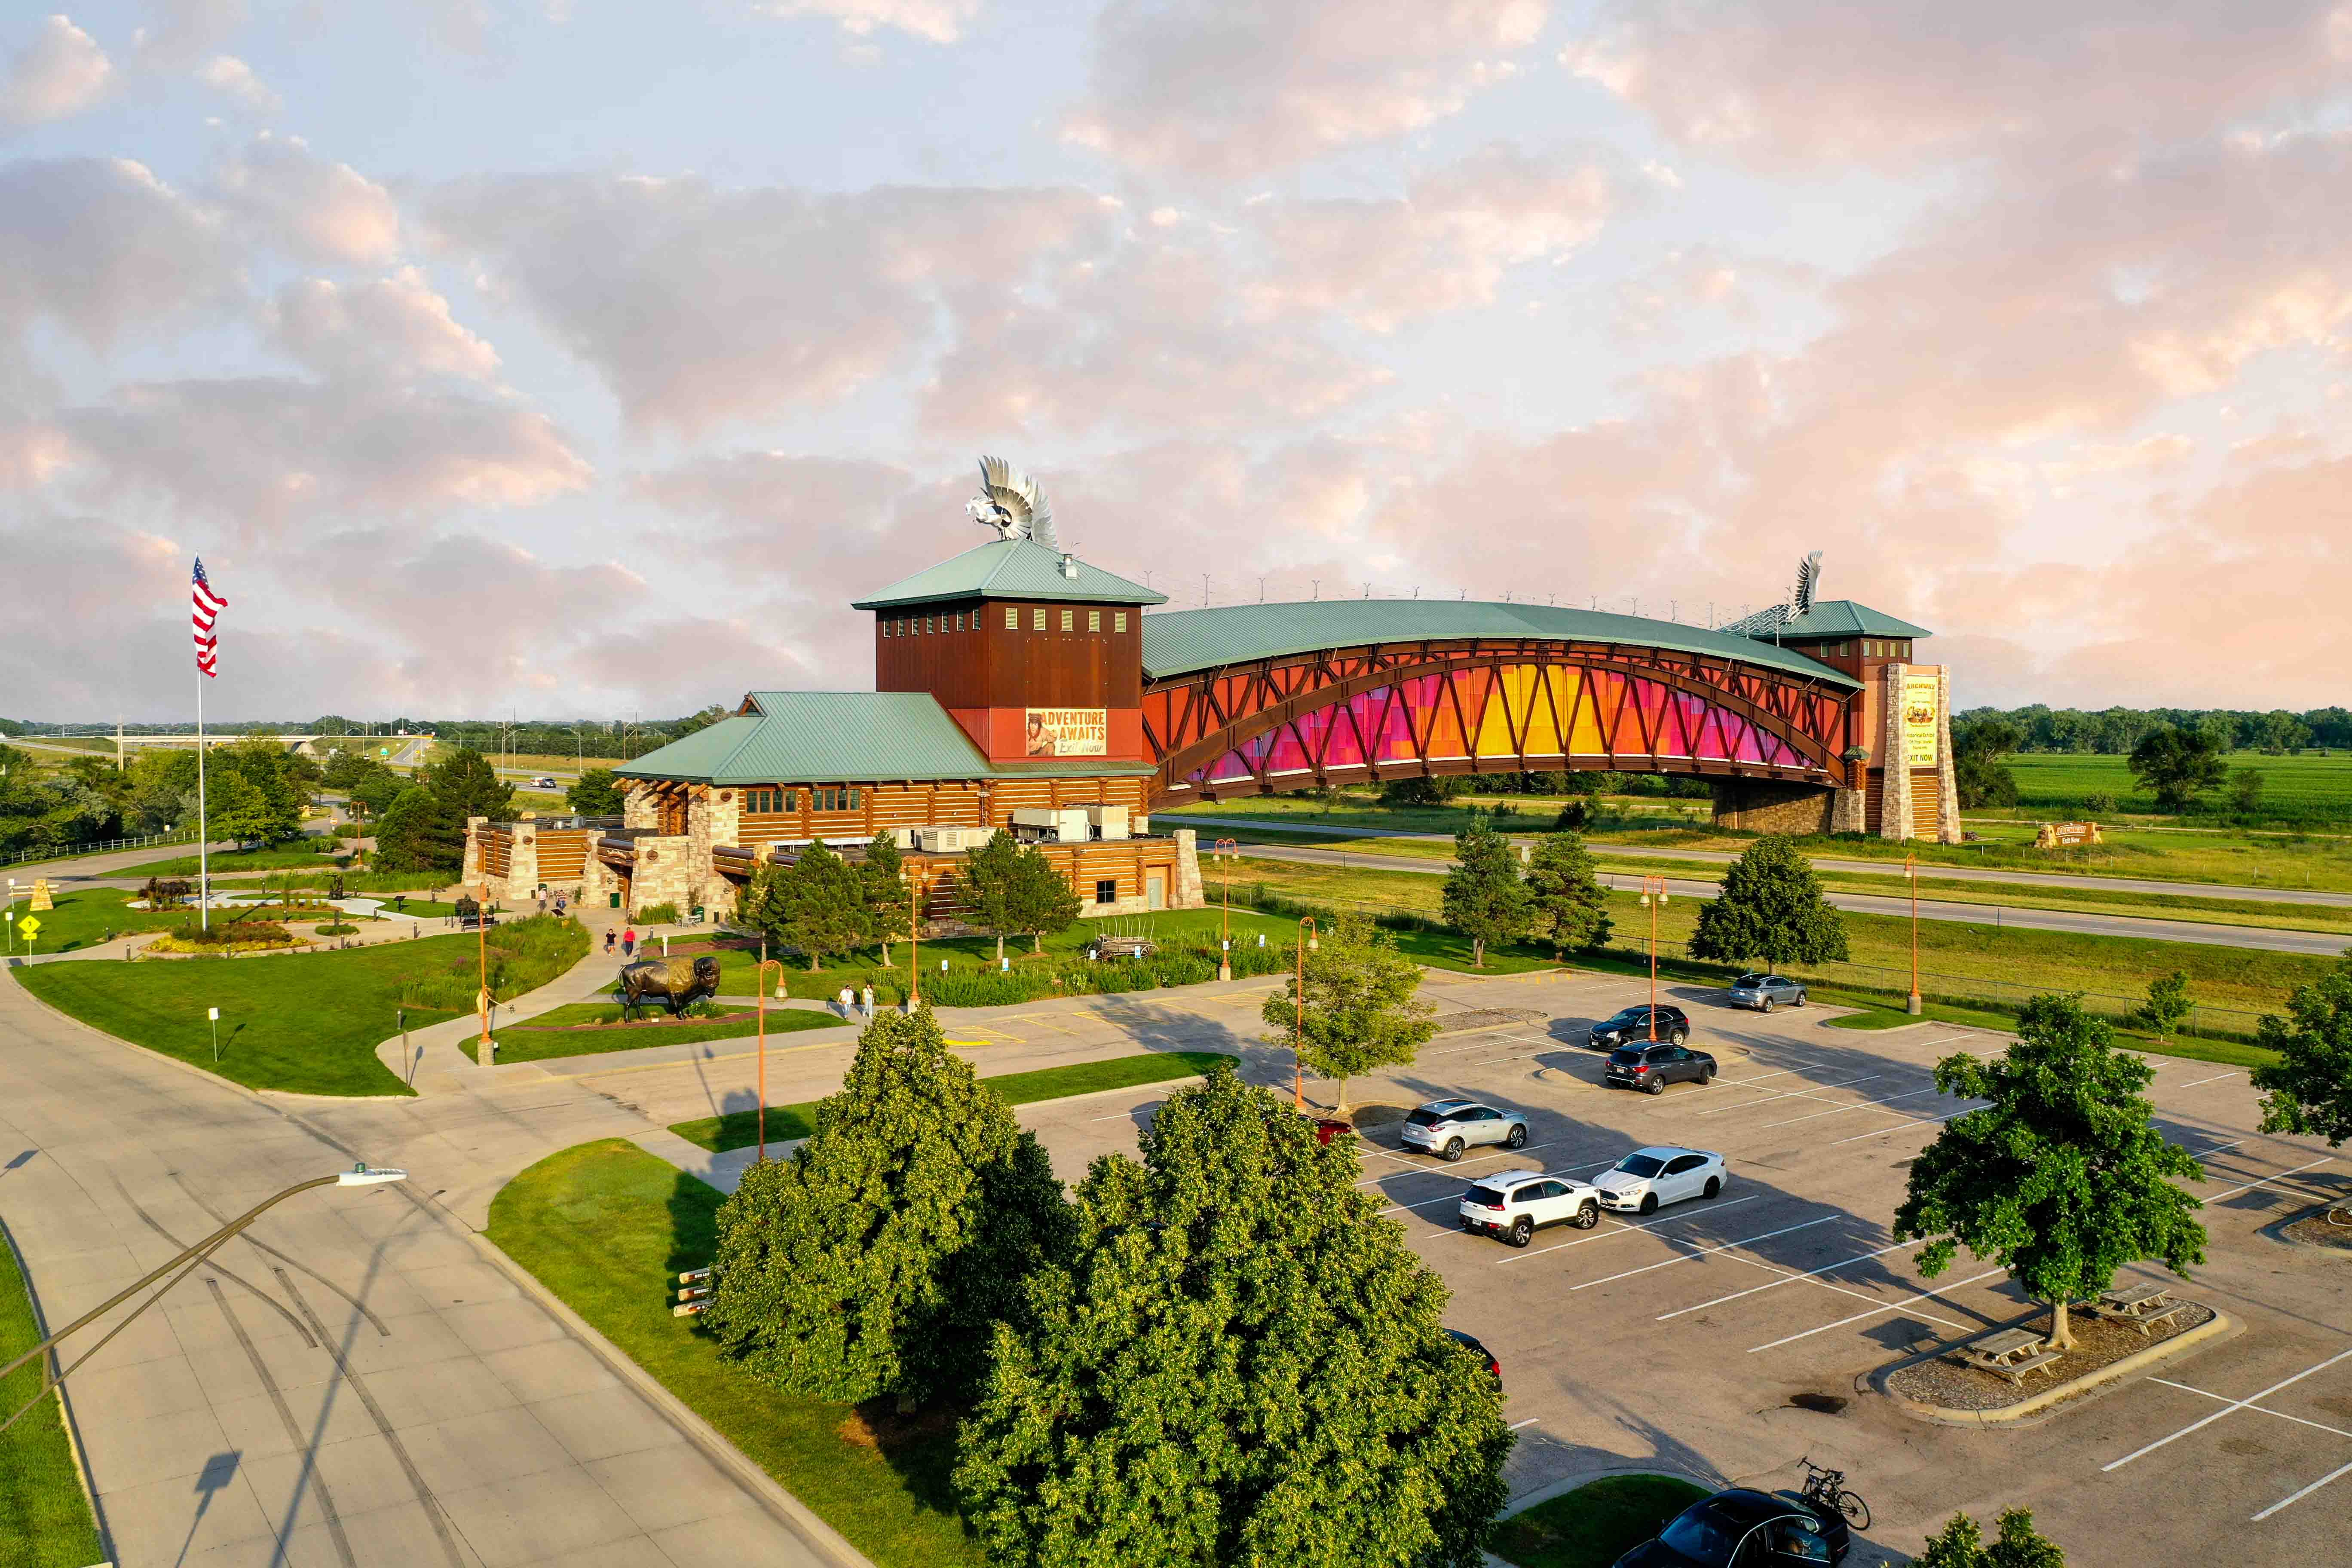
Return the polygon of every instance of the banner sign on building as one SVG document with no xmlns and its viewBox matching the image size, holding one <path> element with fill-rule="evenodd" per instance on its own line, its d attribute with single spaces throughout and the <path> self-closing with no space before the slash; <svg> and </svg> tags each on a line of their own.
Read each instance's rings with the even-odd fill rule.
<svg viewBox="0 0 2352 1568">
<path fill-rule="evenodd" d="M 1938 711 L 1940 676 L 1936 672 L 1922 673 L 1906 672 L 1903 678 L 1902 730 L 1906 766 L 1932 767 L 1937 763 Z"/>
<path fill-rule="evenodd" d="M 1097 708 L 1030 708 L 1025 710 L 1025 754 L 1032 756 L 1104 756 L 1107 752 L 1107 709 Z"/>
</svg>

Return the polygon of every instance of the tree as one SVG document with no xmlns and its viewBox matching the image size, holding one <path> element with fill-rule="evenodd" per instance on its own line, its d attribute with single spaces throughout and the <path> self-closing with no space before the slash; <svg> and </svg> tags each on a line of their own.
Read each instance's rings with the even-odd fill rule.
<svg viewBox="0 0 2352 1568">
<path fill-rule="evenodd" d="M 239 771 L 225 768 L 208 779 L 204 794 L 205 831 L 212 837 L 228 839 L 239 844 L 268 844 L 280 825 L 280 813 L 266 794 Z"/>
<path fill-rule="evenodd" d="M 891 967 L 890 948 L 896 935 L 908 926 L 912 894 L 905 877 L 901 855 L 891 834 L 887 830 L 877 833 L 867 847 L 865 858 L 858 869 L 873 935 L 879 942 L 883 967 Z"/>
<path fill-rule="evenodd" d="M 1514 847 L 1507 837 L 1494 830 L 1485 815 L 1476 815 L 1454 836 L 1454 868 L 1447 875 L 1443 890 L 1443 914 L 1446 921 L 1471 940 L 1475 968 L 1483 969 L 1486 945 L 1516 941 L 1526 935 L 1531 914 L 1529 893 L 1520 878 Z"/>
<path fill-rule="evenodd" d="M 1034 845 L 1023 847 L 1017 858 L 1011 910 L 1015 930 L 1033 934 L 1033 952 L 1042 954 L 1042 935 L 1048 931 L 1058 932 L 1068 928 L 1077 918 L 1080 901 L 1068 879 L 1056 869 L 1041 848 Z"/>
<path fill-rule="evenodd" d="M 1344 1113 L 1346 1080 L 1382 1066 L 1412 1064 L 1419 1047 L 1435 1033 L 1432 1005 L 1414 999 L 1422 979 L 1420 966 L 1395 950 L 1393 940 L 1360 915 L 1343 915 L 1304 958 L 1305 1006 L 1300 1014 L 1298 979 L 1295 973 L 1281 993 L 1270 994 L 1263 1005 L 1261 1018 L 1284 1037 L 1304 1030 L 1297 1050 L 1302 1064 L 1338 1085 L 1338 1109 Z"/>
<path fill-rule="evenodd" d="M 2132 1014 L 2127 1022 L 2155 1033 L 2160 1040 L 2167 1040 L 2191 1016 L 2194 1007 L 2188 995 L 2188 978 L 2184 972 L 2179 971 L 2150 980 L 2145 1004 Z"/>
<path fill-rule="evenodd" d="M 718 1214 L 713 1293 L 703 1321 L 751 1376 L 804 1396 L 853 1403 L 892 1394 L 904 1409 L 933 1397 L 967 1398 L 982 1376 L 993 1323 L 1026 1321 L 1023 1282 L 1036 1269 L 1066 1258 L 1074 1231 L 1068 1204 L 1035 1135 L 1019 1130 L 1010 1109 L 949 1046 L 928 1006 L 908 1015 L 883 1013 L 864 1030 L 841 1090 L 816 1107 L 814 1133 L 785 1162 L 754 1163 Z"/>
<path fill-rule="evenodd" d="M 2008 1508 L 1998 1517 L 1998 1540 L 1990 1547 L 1983 1545 L 1979 1527 L 1967 1514 L 1956 1514 L 1940 1531 L 1927 1542 L 1925 1552 L 1915 1561 L 1915 1568 L 2064 1568 L 2063 1552 L 2035 1531 L 2030 1510 Z"/>
<path fill-rule="evenodd" d="M 999 828 L 982 848 L 968 851 L 963 865 L 958 868 L 959 891 L 970 922 L 995 937 L 997 960 L 1003 960 L 1005 936 L 1028 929 L 1022 923 L 1024 871 L 1019 843 L 1008 830 Z"/>
<path fill-rule="evenodd" d="M 2256 1068 L 2250 1077 L 2263 1097 L 2263 1131 L 2324 1136 L 2334 1148 L 2352 1137 L 2352 951 L 2348 951 L 2336 969 L 2318 981 L 2297 987 L 2289 999 L 2287 1019 L 2267 1015 L 2259 1024 L 2259 1043 L 2279 1056 L 2278 1062 Z"/>
<path fill-rule="evenodd" d="M 215 815 L 222 784 L 229 774 L 240 777 L 252 786 L 257 798 L 243 807 L 239 830 L 230 834 L 243 841 L 270 844 L 290 839 L 300 832 L 301 810 L 305 801 L 304 775 L 313 771 L 307 759 L 297 758 L 278 745 L 253 737 L 209 751 L 206 760 L 208 819 Z"/>
<path fill-rule="evenodd" d="M 2242 767 L 2231 771 L 2229 776 L 2229 798 L 2231 810 L 2242 814 L 2252 814 L 2260 810 L 2264 782 L 2263 773 L 2257 768 Z"/>
<path fill-rule="evenodd" d="M 1897 1242 L 1934 1237 L 1915 1260 L 1924 1277 L 1939 1275 L 1963 1245 L 1978 1258 L 1995 1258 L 2031 1297 L 2052 1303 L 2052 1349 L 2071 1348 L 2068 1304 L 2107 1289 L 2120 1267 L 2145 1259 L 2160 1260 L 2179 1273 L 2204 1258 L 2206 1230 L 2191 1216 L 2202 1205 L 2170 1179 L 2201 1180 L 2201 1166 L 2155 1128 L 2152 1105 L 2139 1093 L 2154 1074 L 2143 1058 L 2115 1049 L 2112 1028 L 2070 995 L 2032 997 L 2021 1011 L 2017 1041 L 2001 1056 L 1980 1062 L 1962 1053 L 1938 1062 L 1934 1079 L 1945 1095 L 1988 1100 L 1989 1107 L 1955 1117 L 1911 1166 L 1907 1194 L 1891 1230 Z"/>
<path fill-rule="evenodd" d="M 1378 803 L 1387 808 L 1419 808 L 1443 805 L 1462 789 L 1463 782 L 1458 776 L 1397 777 L 1382 784 Z"/>
<path fill-rule="evenodd" d="M 1773 968 L 1785 962 L 1818 963 L 1848 958 L 1847 938 L 1841 916 L 1822 899 L 1813 868 L 1789 837 L 1768 837 L 1755 842 L 1727 868 L 1717 897 L 1702 904 L 1688 951 L 1696 958 L 1740 963 L 1759 955 Z"/>
<path fill-rule="evenodd" d="M 382 871 L 434 871 L 455 877 L 463 868 L 464 822 L 422 784 L 411 784 L 394 799 L 376 826 L 375 868 Z"/>
<path fill-rule="evenodd" d="M 2000 760 L 2016 750 L 2021 742 L 2018 728 L 2004 719 L 1990 716 L 1970 719 L 1953 726 L 1953 748 L 1956 786 L 1961 806 L 1968 808 L 2014 805 L 2019 793 L 2014 775 Z"/>
<path fill-rule="evenodd" d="M 1608 892 L 1596 881 L 1592 859 L 1576 832 L 1555 832 L 1538 840 L 1527 872 L 1526 883 L 1536 927 L 1547 934 L 1559 958 L 1570 948 L 1594 949 L 1606 945 L 1613 924 L 1606 911 Z"/>
<path fill-rule="evenodd" d="M 2221 784 L 2228 773 L 2224 756 L 2229 748 L 2229 740 L 2210 727 L 2175 726 L 2149 731 L 2131 752 L 2127 766 L 2142 786 L 2153 790 L 2159 811 L 2180 812 L 2193 808 L 2200 795 Z"/>
<path fill-rule="evenodd" d="M 515 810 L 513 787 L 498 777 L 493 767 L 479 751 L 461 746 L 444 758 L 419 770 L 418 779 L 457 819 L 461 827 L 467 817 L 481 816 L 496 822 L 512 819 Z"/>
<path fill-rule="evenodd" d="M 737 920 L 765 933 L 772 943 L 804 953 L 812 973 L 818 971 L 825 956 L 850 952 L 872 940 L 866 889 L 857 869 L 819 840 L 803 847 L 790 864 L 760 866 L 738 905 Z"/>
<path fill-rule="evenodd" d="M 413 786 L 392 769 L 369 758 L 370 768 L 360 775 L 350 790 L 351 800 L 362 809 L 362 815 L 380 818 L 403 790 Z"/>
<path fill-rule="evenodd" d="M 1113 1153 L 1097 1161 L 1076 1193 L 1076 1256 L 1032 1279 L 1030 1321 L 996 1331 L 992 1368 L 963 1434 L 954 1487 L 989 1561 L 1012 1567 L 1161 1568 L 1282 1563 L 1298 1568 L 1469 1568 L 1506 1494 L 1501 1468 L 1511 1446 L 1495 1380 L 1444 1331 L 1445 1286 L 1355 1184 L 1362 1171 L 1351 1140 L 1319 1145 L 1311 1126 L 1274 1096 L 1223 1070 L 1170 1098 L 1141 1133 L 1141 1163 Z"/>
<path fill-rule="evenodd" d="M 589 816 L 618 816 L 625 810 L 625 797 L 616 782 L 614 771 L 608 768 L 588 768 L 582 772 L 566 792 L 566 805 L 572 811 Z"/>
</svg>

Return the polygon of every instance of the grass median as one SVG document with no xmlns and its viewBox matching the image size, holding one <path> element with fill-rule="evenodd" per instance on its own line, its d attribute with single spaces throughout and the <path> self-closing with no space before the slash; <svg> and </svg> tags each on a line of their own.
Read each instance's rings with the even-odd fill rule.
<svg viewBox="0 0 2352 1568">
<path fill-rule="evenodd" d="M 718 1191 L 623 1140 L 606 1140 L 562 1151 L 521 1172 L 492 1202 L 488 1234 L 493 1241 L 622 1351 L 881 1568 L 980 1568 L 986 1560 L 954 1512 L 948 1482 L 955 1457 L 952 1426 L 923 1426 L 877 1443 L 875 1433 L 901 1431 L 900 1423 L 865 1421 L 856 1407 L 789 1395 L 737 1373 L 695 1320 L 670 1316 L 671 1282 L 678 1270 L 708 1264 L 715 1249 Z"/>
<path fill-rule="evenodd" d="M 92 1514 L 71 1456 L 58 1398 L 53 1394 L 0 1436 L 0 1568 L 81 1568 L 100 1559 L 101 1548 Z M 25 1282 L 9 1247 L 0 1243 L 0 1365 L 24 1352 L 42 1338 Z M 0 1380 L 0 1416 L 14 1412 L 33 1400 L 43 1381 L 44 1369 L 38 1358 Z"/>
<path fill-rule="evenodd" d="M 1690 1504 L 1711 1495 L 1707 1490 L 1680 1478 L 1659 1475 L 1607 1476 L 1508 1518 L 1495 1528 L 1489 1547 L 1496 1554 L 1522 1568 L 1608 1568 L 1623 1554 L 1655 1535 L 1661 1527 Z"/>
<path fill-rule="evenodd" d="M 497 1031 L 500 1063 L 550 1059 L 616 1051 L 756 1037 L 760 1028 L 756 1016 L 704 1020 L 620 1022 L 618 1007 L 601 1004 L 572 1004 L 519 1023 L 500 1026 Z M 806 1009 L 773 1008 L 766 1015 L 766 1031 L 771 1036 L 847 1026 L 840 1017 Z"/>
<path fill-rule="evenodd" d="M 1229 1053 L 1181 1051 L 1142 1053 L 1097 1061 L 991 1077 L 981 1080 L 1013 1106 L 1095 1092 L 1174 1080 L 1204 1074 L 1216 1063 L 1235 1061 Z M 759 1133 L 756 1108 L 673 1124 L 668 1130 L 708 1151 L 715 1152 L 753 1145 Z M 815 1131 L 816 1100 L 767 1107 L 766 1136 L 771 1142 L 807 1137 Z"/>
</svg>

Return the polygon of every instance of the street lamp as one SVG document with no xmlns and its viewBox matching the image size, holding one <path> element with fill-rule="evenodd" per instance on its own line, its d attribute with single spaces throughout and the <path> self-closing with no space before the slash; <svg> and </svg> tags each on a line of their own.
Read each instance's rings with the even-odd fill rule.
<svg viewBox="0 0 2352 1568">
<path fill-rule="evenodd" d="M 1906 874 L 1908 880 L 1911 910 L 1911 983 L 1907 1004 L 1907 1013 L 1916 1017 L 1924 1013 L 1919 985 L 1918 959 L 1917 873 L 1916 854 L 1906 853 L 1905 863 Z"/>
<path fill-rule="evenodd" d="M 1304 979 L 1304 959 L 1307 952 L 1320 950 L 1316 918 L 1307 916 L 1300 918 L 1301 938 L 1297 949 L 1297 968 L 1295 984 L 1296 1018 L 1294 1042 L 1294 1109 L 1303 1112 L 1303 1067 L 1301 1061 L 1303 1043 Z"/>
<path fill-rule="evenodd" d="M 478 1011 L 480 1021 L 480 1032 L 478 1046 L 478 1064 L 487 1068 L 494 1063 L 494 1045 L 490 1037 L 489 1014 L 491 1003 L 491 992 L 487 976 L 487 931 L 488 903 L 488 889 L 486 881 L 481 887 L 476 915 L 478 933 L 478 954 L 479 983 Z"/>
<path fill-rule="evenodd" d="M 927 895 L 925 880 L 919 874 L 908 877 L 909 884 L 909 940 L 910 949 L 909 975 L 906 1008 L 909 1016 L 919 1005 L 919 926 L 922 904 Z"/>
<path fill-rule="evenodd" d="M 1222 838 L 1213 842 L 1213 859 L 1223 862 L 1224 902 L 1222 930 L 1219 976 L 1220 981 L 1230 981 L 1233 976 L 1230 956 L 1231 871 L 1233 860 L 1238 858 L 1239 847 L 1238 841 L 1229 838 Z"/>
<path fill-rule="evenodd" d="M 127 1316 L 70 1365 L 47 1376 L 32 1401 L 0 1423 L 1 1433 L 41 1402 L 73 1372 L 77 1370 L 228 1240 L 244 1231 L 261 1214 L 294 1194 L 325 1185 L 364 1186 L 405 1180 L 407 1172 L 394 1168 L 372 1168 L 362 1163 L 342 1172 L 297 1184 L 268 1198 L 26 1351 L 0 1370 L 0 1380 L 99 1318 L 184 1263 L 188 1267 Z"/>
<path fill-rule="evenodd" d="M 755 987 L 758 1016 L 758 1058 L 756 1102 L 757 1137 L 756 1163 L 764 1162 L 765 1065 L 765 1030 L 766 973 L 771 964 L 775 968 L 779 990 L 783 986 L 783 966 L 781 960 L 762 957 L 755 971 Z"/>
<path fill-rule="evenodd" d="M 1650 983 L 1649 1039 L 1652 1044 L 1656 1042 L 1657 973 L 1657 920 L 1659 910 L 1667 902 L 1666 879 L 1663 875 L 1645 875 L 1642 880 L 1641 903 L 1650 913 Z"/>
</svg>

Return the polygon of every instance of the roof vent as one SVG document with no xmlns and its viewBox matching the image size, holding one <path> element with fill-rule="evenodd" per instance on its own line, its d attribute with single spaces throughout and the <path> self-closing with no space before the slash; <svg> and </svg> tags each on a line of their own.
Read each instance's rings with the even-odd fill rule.
<svg viewBox="0 0 2352 1568">
<path fill-rule="evenodd" d="M 1060 555 L 1060 574 L 1067 580 L 1076 581 L 1078 576 L 1077 564 L 1074 554 L 1066 551 Z"/>
</svg>

